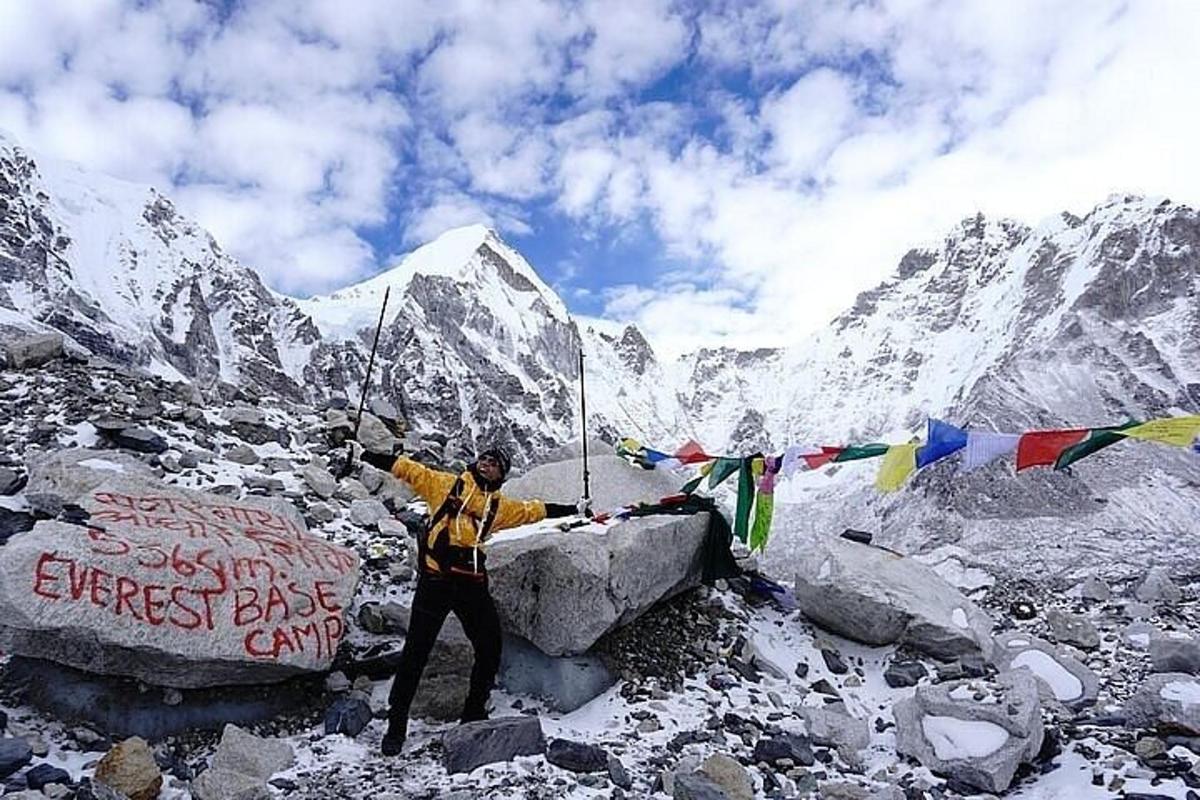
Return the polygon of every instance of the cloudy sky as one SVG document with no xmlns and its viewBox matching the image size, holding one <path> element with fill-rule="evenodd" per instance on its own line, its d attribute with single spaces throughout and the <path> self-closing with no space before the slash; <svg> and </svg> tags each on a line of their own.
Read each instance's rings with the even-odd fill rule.
<svg viewBox="0 0 1200 800">
<path fill-rule="evenodd" d="M 523 252 L 577 313 L 638 322 L 659 348 L 673 353 L 702 345 L 755 346 L 790 342 L 823 323 L 892 271 L 906 249 L 939 238 L 958 220 L 979 210 L 1035 222 L 1064 209 L 1083 214 L 1114 191 L 1200 202 L 1200 112 L 1195 83 L 1200 71 L 1200 3 L 1189 0 L 945 0 L 677 2 L 666 0 L 371 0 L 240 2 L 76 0 L 3 0 L 0 4 L 0 125 L 32 149 L 162 189 L 277 290 L 300 296 L 326 292 L 376 273 L 404 252 L 456 225 L 487 222 Z"/>
</svg>

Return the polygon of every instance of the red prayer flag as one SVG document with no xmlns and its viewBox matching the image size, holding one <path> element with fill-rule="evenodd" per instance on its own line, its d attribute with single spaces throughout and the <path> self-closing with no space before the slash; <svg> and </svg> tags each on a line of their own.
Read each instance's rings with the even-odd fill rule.
<svg viewBox="0 0 1200 800">
<path fill-rule="evenodd" d="M 1017 472 L 1033 466 L 1053 466 L 1064 450 L 1084 440 L 1089 434 L 1088 428 L 1067 430 L 1037 431 L 1023 434 L 1018 441 L 1016 468 Z"/>
<path fill-rule="evenodd" d="M 694 440 L 690 440 L 679 449 L 675 456 L 682 464 L 702 463 L 713 459 L 713 457 L 705 453 L 701 445 Z"/>
<path fill-rule="evenodd" d="M 809 470 L 816 470 L 826 465 L 839 455 L 846 448 L 842 447 L 837 447 L 821 446 L 821 453 L 811 454 L 802 454 L 801 457 L 806 463 Z"/>
</svg>

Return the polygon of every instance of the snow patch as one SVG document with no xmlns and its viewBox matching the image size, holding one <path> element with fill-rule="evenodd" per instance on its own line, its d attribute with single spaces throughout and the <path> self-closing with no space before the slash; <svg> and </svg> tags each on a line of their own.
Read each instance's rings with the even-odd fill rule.
<svg viewBox="0 0 1200 800">
<path fill-rule="evenodd" d="M 1026 667 L 1050 686 L 1056 698 L 1061 701 L 1069 701 L 1082 697 L 1084 690 L 1081 681 L 1047 653 L 1032 648 L 1019 654 L 1012 660 L 1012 667 Z"/>
<path fill-rule="evenodd" d="M 1200 704 L 1200 684 L 1190 681 L 1176 681 L 1166 684 L 1161 688 L 1159 693 L 1162 698 L 1166 700 L 1178 701 L 1185 705 L 1191 705 Z"/>
<path fill-rule="evenodd" d="M 931 743 L 938 758 L 944 760 L 983 758 L 999 750 L 1009 738 L 1009 734 L 1000 726 L 990 722 L 974 720 L 964 720 L 953 717 L 928 715 L 922 718 L 922 726 L 926 739 Z"/>
<path fill-rule="evenodd" d="M 127 470 L 119 463 L 100 458 L 90 458 L 85 460 L 78 462 L 78 466 L 105 471 L 119 472 L 123 473 Z"/>
<path fill-rule="evenodd" d="M 969 626 L 965 611 L 961 607 L 955 609 L 952 613 L 951 618 L 954 625 L 963 629 L 967 629 Z"/>
</svg>

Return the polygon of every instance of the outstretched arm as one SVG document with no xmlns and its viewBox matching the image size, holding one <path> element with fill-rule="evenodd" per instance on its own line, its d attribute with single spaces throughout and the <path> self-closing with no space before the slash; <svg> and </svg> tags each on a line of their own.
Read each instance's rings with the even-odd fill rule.
<svg viewBox="0 0 1200 800">
<path fill-rule="evenodd" d="M 405 482 L 428 504 L 439 502 L 449 490 L 455 479 L 453 475 L 429 468 L 403 455 L 396 457 L 368 452 L 364 450 L 359 459 L 381 470 L 389 472 L 395 477 Z"/>
</svg>

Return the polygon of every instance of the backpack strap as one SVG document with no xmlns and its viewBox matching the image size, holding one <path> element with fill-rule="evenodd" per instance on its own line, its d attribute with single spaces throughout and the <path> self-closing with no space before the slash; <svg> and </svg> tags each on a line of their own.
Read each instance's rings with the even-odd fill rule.
<svg viewBox="0 0 1200 800">
<path fill-rule="evenodd" d="M 425 531 L 418 539 L 418 560 L 420 571 L 425 572 L 428 568 L 427 560 L 433 560 L 439 570 L 444 570 L 450 546 L 449 522 L 444 529 L 435 536 L 438 526 L 450 515 L 458 512 L 462 504 L 461 496 L 464 486 L 464 478 L 460 475 L 455 481 L 446 497 L 430 519 Z"/>
</svg>

